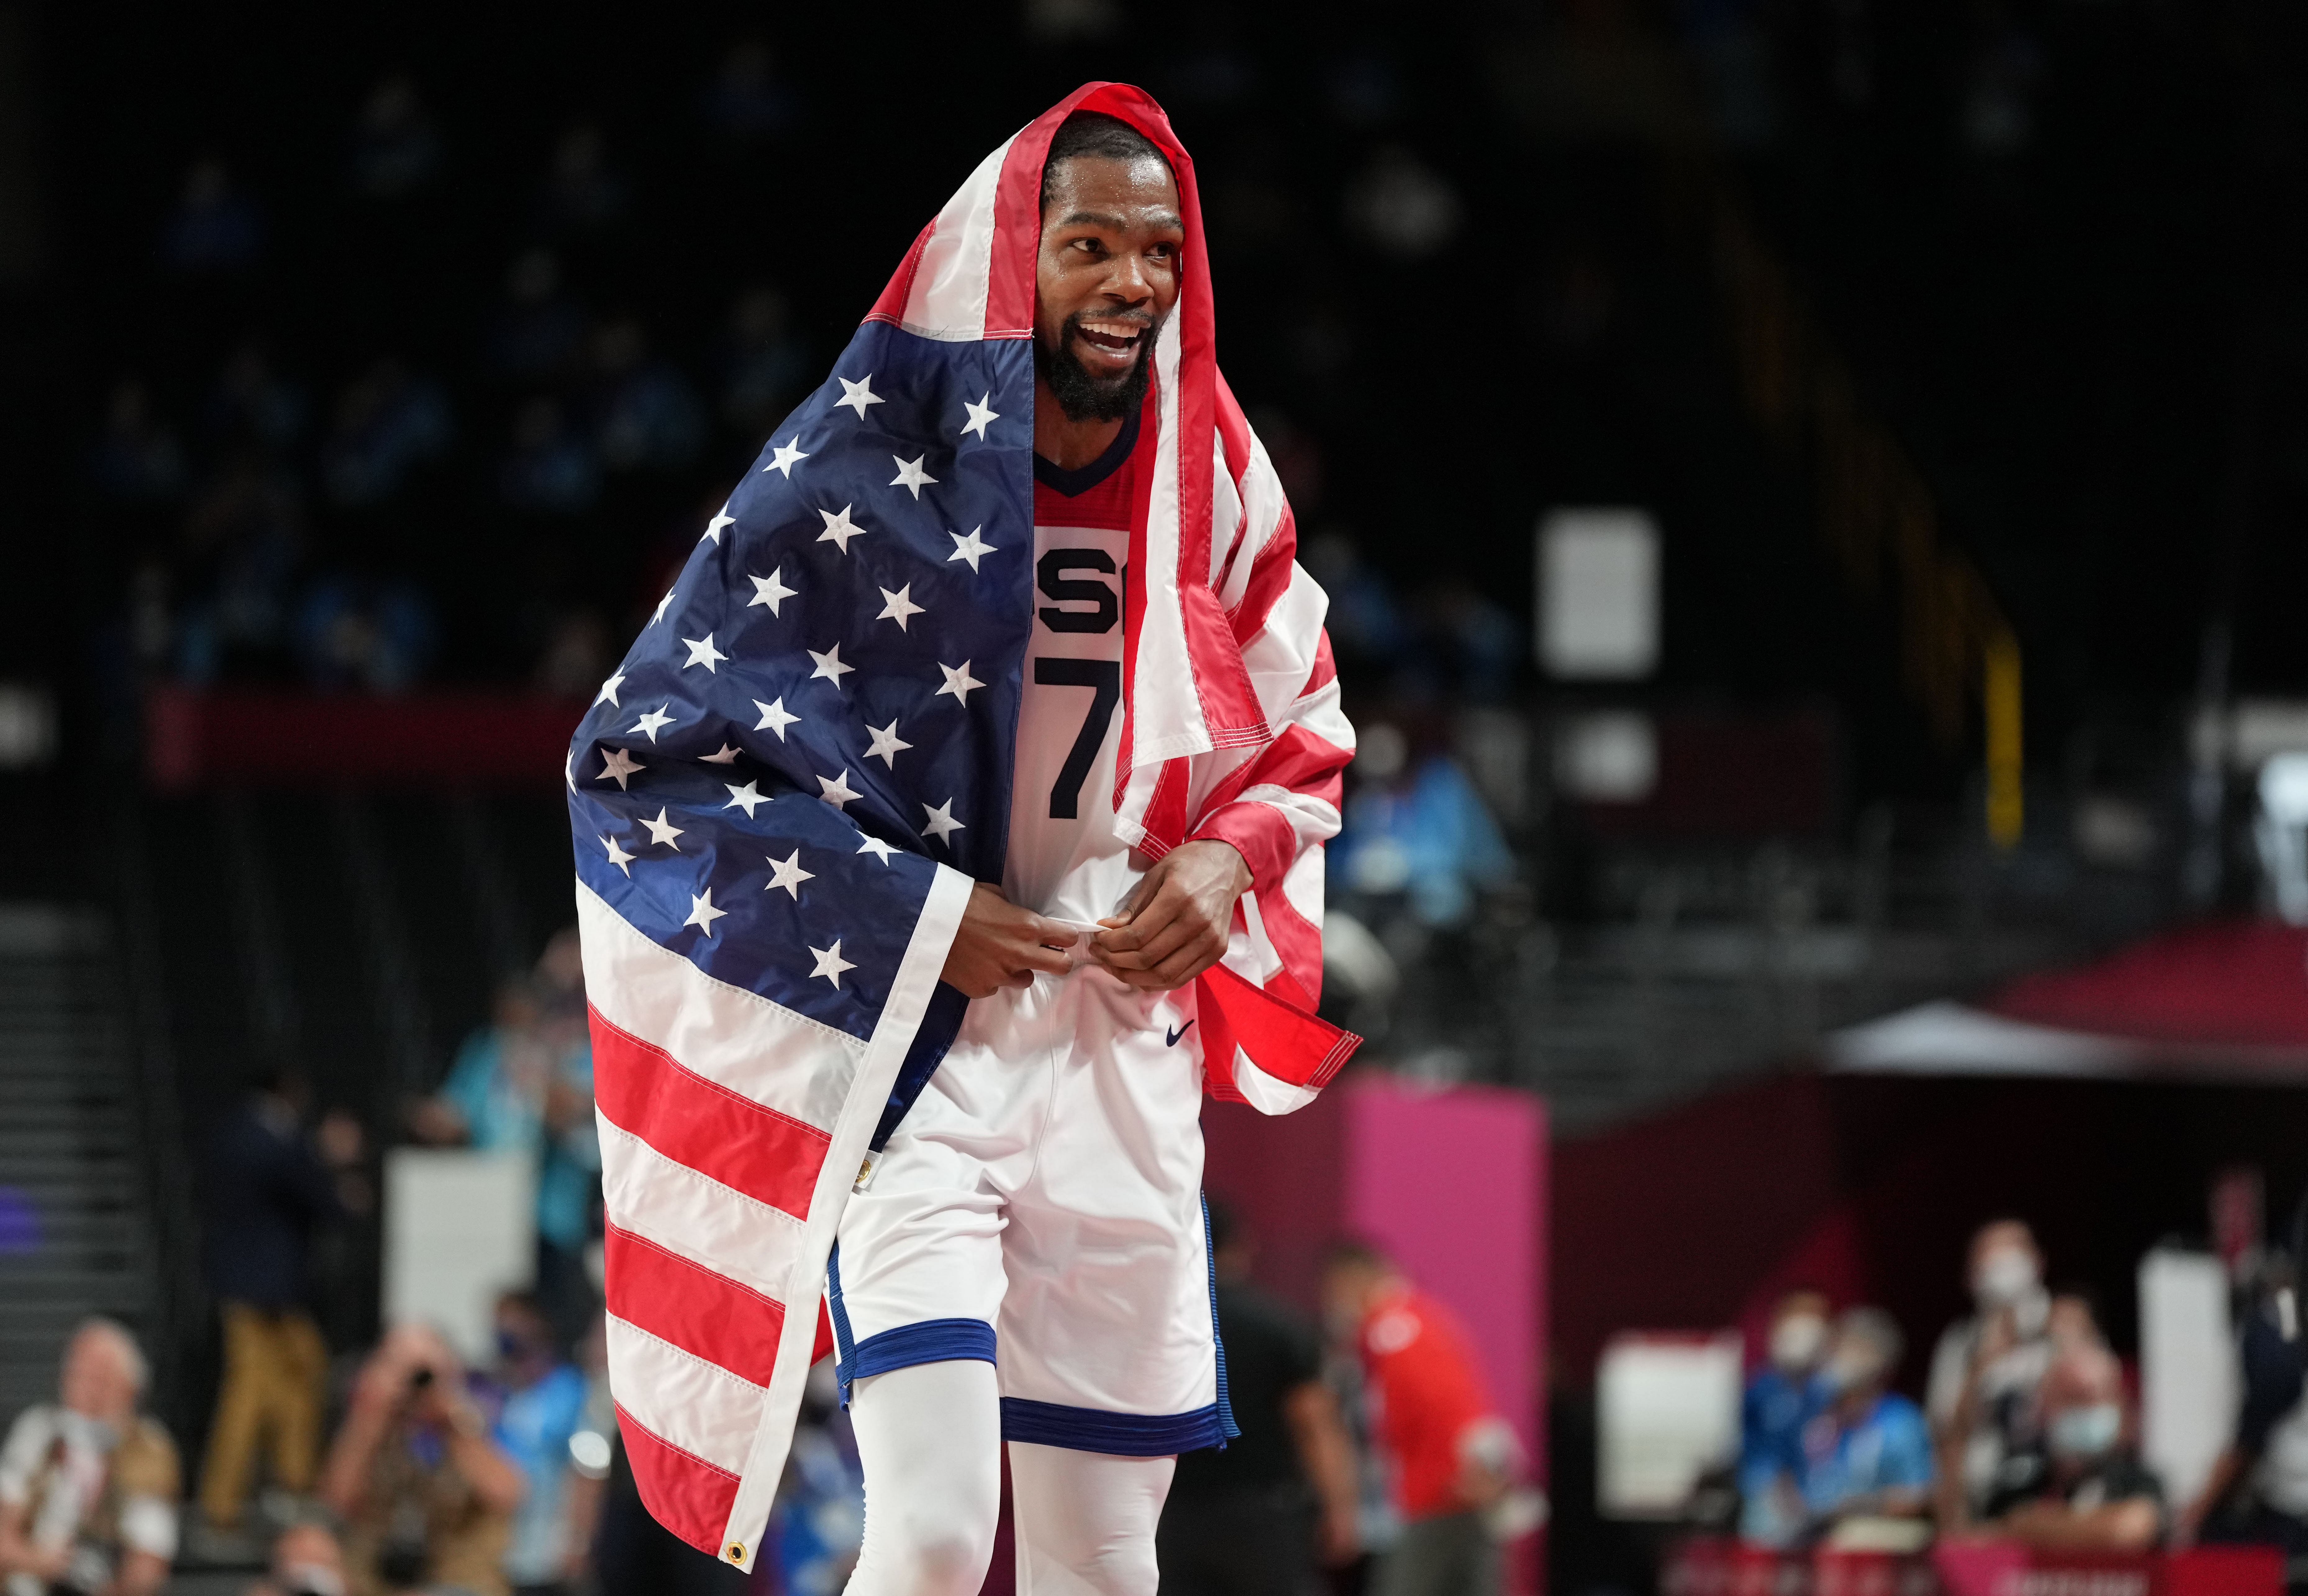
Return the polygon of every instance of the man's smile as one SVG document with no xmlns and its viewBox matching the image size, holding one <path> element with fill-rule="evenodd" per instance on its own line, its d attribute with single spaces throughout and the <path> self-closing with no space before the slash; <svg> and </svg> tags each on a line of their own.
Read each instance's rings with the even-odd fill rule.
<svg viewBox="0 0 2308 1596">
<path fill-rule="evenodd" d="M 1150 324 L 1141 320 L 1125 317 L 1079 317 L 1073 323 L 1075 353 L 1086 369 L 1096 375 L 1118 376 L 1127 373 L 1139 357 L 1140 347 Z"/>
</svg>

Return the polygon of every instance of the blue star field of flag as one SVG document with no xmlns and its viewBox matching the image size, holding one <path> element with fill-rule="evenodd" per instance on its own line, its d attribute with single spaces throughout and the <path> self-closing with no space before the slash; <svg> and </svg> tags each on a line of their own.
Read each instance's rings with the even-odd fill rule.
<svg viewBox="0 0 2308 1596">
<path fill-rule="evenodd" d="M 579 877 L 633 926 L 712 975 L 862 1039 L 871 1034 L 934 875 L 934 860 L 993 881 L 1003 872 L 1022 660 L 1032 620 L 1031 344 L 1022 340 L 942 342 L 870 322 L 854 338 L 827 384 L 778 427 L 580 725 L 566 769 Z"/>
</svg>

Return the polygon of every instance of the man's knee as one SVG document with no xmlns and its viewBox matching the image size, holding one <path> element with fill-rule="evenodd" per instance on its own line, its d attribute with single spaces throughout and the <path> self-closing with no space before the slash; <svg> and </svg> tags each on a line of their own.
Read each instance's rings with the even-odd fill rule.
<svg viewBox="0 0 2308 1596">
<path fill-rule="evenodd" d="M 989 1566 L 995 1533 L 995 1514 L 973 1512 L 964 1504 L 909 1505 L 897 1511 L 891 1524 L 872 1523 L 874 1509 L 869 1502 L 867 1544 L 872 1552 L 886 1556 L 900 1578 L 895 1587 L 922 1596 L 977 1596 Z"/>
</svg>

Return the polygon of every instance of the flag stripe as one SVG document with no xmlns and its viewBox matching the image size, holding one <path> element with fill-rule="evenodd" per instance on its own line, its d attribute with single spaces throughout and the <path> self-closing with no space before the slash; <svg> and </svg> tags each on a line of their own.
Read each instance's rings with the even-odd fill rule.
<svg viewBox="0 0 2308 1596">
<path fill-rule="evenodd" d="M 758 996 L 708 976 L 689 960 L 656 944 L 581 882 L 577 890 L 578 916 L 589 994 L 599 1014 L 625 1033 L 662 1049 L 693 1073 L 765 1107 L 813 1126 L 831 1128 L 840 1109 L 849 1079 L 865 1049 L 865 1042 Z"/>
<path fill-rule="evenodd" d="M 604 1319 L 609 1367 L 620 1403 L 637 1421 L 661 1438 L 718 1469 L 741 1473 L 751 1447 L 765 1393 L 762 1388 L 682 1350 L 616 1316 Z"/>
<path fill-rule="evenodd" d="M 669 1055 L 607 1021 L 596 1009 L 592 1015 L 598 1108 L 611 1122 L 665 1155 L 757 1200 L 804 1219 L 830 1139 L 826 1132 L 763 1107 L 686 1069 Z"/>
<path fill-rule="evenodd" d="M 719 1535 L 728 1518 L 739 1488 L 739 1478 L 686 1453 L 650 1431 L 619 1402 L 616 1409 L 628 1461 L 645 1506 L 659 1523 L 697 1549 L 718 1557 L 723 1554 Z"/>
<path fill-rule="evenodd" d="M 607 1312 L 682 1350 L 727 1369 L 754 1385 L 767 1386 L 773 1371 L 785 1310 L 779 1303 L 612 1223 L 605 1233 L 605 1280 Z"/>
<path fill-rule="evenodd" d="M 803 1255 L 803 1223 L 780 1209 L 762 1203 L 665 1156 L 596 1113 L 601 1141 L 605 1203 L 610 1221 L 713 1272 L 746 1284 L 773 1300 L 785 1300 L 789 1278 Z"/>
<path fill-rule="evenodd" d="M 944 341 L 977 341 L 986 336 L 988 278 L 995 238 L 995 200 L 1009 145 L 1008 142 L 985 158 L 940 212 L 916 264 L 902 324 L 908 332 Z"/>
</svg>

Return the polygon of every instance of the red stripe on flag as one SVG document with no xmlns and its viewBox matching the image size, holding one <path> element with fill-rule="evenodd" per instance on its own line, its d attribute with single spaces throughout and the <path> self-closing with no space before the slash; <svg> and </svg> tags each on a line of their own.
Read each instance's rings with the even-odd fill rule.
<svg viewBox="0 0 2308 1596">
<path fill-rule="evenodd" d="M 627 1456 L 641 1497 L 653 1518 L 676 1536 L 710 1556 L 719 1558 L 725 1551 L 720 1540 L 740 1486 L 738 1478 L 672 1445 L 642 1426 L 619 1404 L 616 1410 Z"/>
<path fill-rule="evenodd" d="M 769 1385 L 776 1361 L 785 1308 L 774 1299 L 611 1224 L 605 1232 L 605 1283 L 607 1312 L 643 1331 L 757 1385 Z"/>
<path fill-rule="evenodd" d="M 865 320 L 900 324 L 921 257 L 935 229 L 936 222 L 934 217 L 921 231 Z"/>
<path fill-rule="evenodd" d="M 729 1091 L 682 1066 L 671 1055 L 608 1022 L 596 1009 L 591 1014 L 597 1104 L 612 1125 L 641 1139 L 667 1158 L 797 1218 L 807 1218 L 812 1194 L 831 1142 L 827 1134 Z"/>
<path fill-rule="evenodd" d="M 1288 1084 L 1318 1088 L 1328 1082 L 1359 1045 L 1361 1039 L 1262 988 L 1224 965 L 1215 965 L 1197 978 L 1197 1014 L 1205 1028 L 1216 1033 L 1211 1016 L 1219 1016 L 1225 1034 L 1264 1073 Z M 1206 1065 L 1212 1042 L 1204 1042 Z"/>
</svg>

